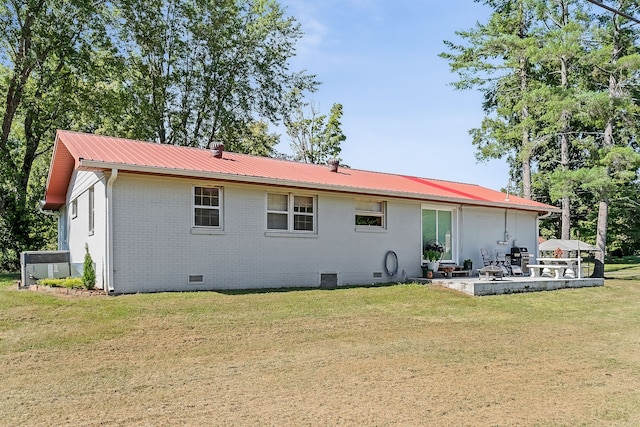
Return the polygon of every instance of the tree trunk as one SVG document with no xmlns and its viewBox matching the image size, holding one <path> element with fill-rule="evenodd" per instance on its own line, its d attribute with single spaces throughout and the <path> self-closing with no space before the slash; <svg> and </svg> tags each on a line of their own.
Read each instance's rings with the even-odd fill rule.
<svg viewBox="0 0 640 427">
<path fill-rule="evenodd" d="M 608 213 L 608 200 L 602 200 L 599 204 L 597 223 L 596 246 L 601 250 L 596 252 L 594 270 L 591 277 L 596 278 L 604 278 L 604 270 L 606 250 L 607 229 Z"/>
<path fill-rule="evenodd" d="M 530 138 L 527 120 L 529 116 L 529 112 L 528 105 L 524 102 L 521 111 L 521 122 L 524 123 L 522 127 L 522 135 L 520 153 L 521 157 L 522 177 L 522 185 L 523 197 L 530 200 L 531 198 L 531 159 Z M 528 75 L 527 71 L 528 65 L 527 57 L 520 57 L 520 86 L 522 94 L 527 93 L 528 83 Z"/>
<path fill-rule="evenodd" d="M 561 114 L 560 119 L 561 123 L 560 146 L 561 159 L 560 160 L 560 166 L 563 171 L 567 171 L 569 168 L 569 140 L 568 133 L 570 126 L 570 112 L 564 110 Z M 561 239 L 570 239 L 571 216 L 570 207 L 570 198 L 568 194 L 564 194 L 561 200 Z M 561 82 L 563 90 L 568 88 L 568 66 L 566 57 L 561 57 Z"/>
<path fill-rule="evenodd" d="M 608 218 L 609 193 L 606 187 L 601 190 L 597 222 L 596 237 L 596 246 L 600 249 L 596 253 L 594 271 L 591 277 L 604 278 L 604 270 L 606 250 Z M 614 132 L 613 117 L 614 113 L 611 111 L 606 123 L 603 136 L 603 147 L 612 147 L 614 143 L 613 130 Z M 613 17 L 614 33 L 613 37 L 614 41 L 611 64 L 615 64 L 621 53 L 619 33 L 615 17 Z M 619 86 L 618 81 L 614 73 L 611 73 L 609 77 L 609 84 L 608 88 L 610 103 L 612 105 L 615 98 L 619 97 Z"/>
</svg>

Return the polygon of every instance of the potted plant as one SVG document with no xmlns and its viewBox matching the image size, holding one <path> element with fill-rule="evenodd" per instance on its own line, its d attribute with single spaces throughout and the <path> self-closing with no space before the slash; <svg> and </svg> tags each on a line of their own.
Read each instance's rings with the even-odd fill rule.
<svg viewBox="0 0 640 427">
<path fill-rule="evenodd" d="M 427 269 L 433 272 L 438 271 L 439 267 L 439 262 L 441 259 L 444 252 L 444 248 L 439 242 L 435 241 L 431 241 L 426 244 L 424 248 L 423 255 L 427 263 Z"/>
<path fill-rule="evenodd" d="M 473 264 L 471 259 L 465 259 L 463 263 L 463 270 L 469 270 L 467 271 L 473 270 Z"/>
</svg>

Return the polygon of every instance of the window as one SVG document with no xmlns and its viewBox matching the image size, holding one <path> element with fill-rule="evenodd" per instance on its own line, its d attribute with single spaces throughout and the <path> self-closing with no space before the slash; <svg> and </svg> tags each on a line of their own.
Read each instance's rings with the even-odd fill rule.
<svg viewBox="0 0 640 427">
<path fill-rule="evenodd" d="M 356 200 L 355 213 L 355 225 L 359 228 L 386 228 L 385 219 L 386 202 L 370 200 Z"/>
<path fill-rule="evenodd" d="M 93 235 L 94 231 L 94 188 L 93 186 L 89 188 L 88 195 L 88 230 L 90 235 Z"/>
<path fill-rule="evenodd" d="M 302 232 L 315 232 L 315 197 L 290 194 L 267 193 L 267 230 L 274 230 L 291 231 Z"/>
<path fill-rule="evenodd" d="M 436 240 L 443 246 L 445 251 L 441 260 L 449 261 L 453 259 L 453 210 L 430 209 L 422 208 L 422 241 L 423 249 L 427 242 Z"/>
<path fill-rule="evenodd" d="M 77 203 L 77 199 L 74 199 L 71 203 L 71 218 L 76 218 L 77 216 L 77 208 L 78 204 Z"/>
<path fill-rule="evenodd" d="M 194 187 L 194 205 L 193 209 L 194 227 L 198 227 L 221 228 L 221 188 L 215 187 L 199 187 Z"/>
</svg>

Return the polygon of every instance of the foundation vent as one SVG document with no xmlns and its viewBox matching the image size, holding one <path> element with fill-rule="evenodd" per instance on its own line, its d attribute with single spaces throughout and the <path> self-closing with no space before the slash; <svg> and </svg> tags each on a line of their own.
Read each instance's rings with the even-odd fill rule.
<svg viewBox="0 0 640 427">
<path fill-rule="evenodd" d="M 320 276 L 320 288 L 325 289 L 334 289 L 336 288 L 338 284 L 338 280 L 337 273 L 321 273 Z"/>
<path fill-rule="evenodd" d="M 200 274 L 201 275 L 189 275 L 188 278 L 188 283 L 191 284 L 199 284 L 204 282 L 204 276 Z"/>
<path fill-rule="evenodd" d="M 373 278 L 382 278 L 382 272 L 373 272 Z"/>
</svg>

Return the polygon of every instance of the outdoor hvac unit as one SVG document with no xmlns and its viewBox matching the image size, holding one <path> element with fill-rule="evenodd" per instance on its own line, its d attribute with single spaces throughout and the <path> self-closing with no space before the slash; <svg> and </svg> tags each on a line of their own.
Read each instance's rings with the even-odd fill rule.
<svg viewBox="0 0 640 427">
<path fill-rule="evenodd" d="M 70 277 L 70 255 L 69 251 L 29 251 L 21 253 L 21 280 L 22 286 L 34 285 L 38 279 L 49 278 L 61 278 Z"/>
</svg>

